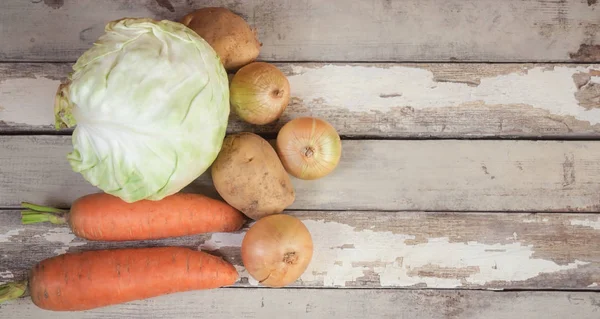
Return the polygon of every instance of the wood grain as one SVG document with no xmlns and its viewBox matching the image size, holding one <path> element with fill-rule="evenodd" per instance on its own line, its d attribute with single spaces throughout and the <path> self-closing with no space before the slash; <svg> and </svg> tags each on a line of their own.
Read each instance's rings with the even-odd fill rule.
<svg viewBox="0 0 600 319">
<path fill-rule="evenodd" d="M 600 222 L 600 214 L 501 213 L 374 212 L 334 211 L 295 211 L 286 213 L 299 217 L 310 231 L 314 244 L 314 254 L 308 269 L 291 287 L 391 288 L 518 289 L 600 289 Z M 3 280 L 23 278 L 29 268 L 41 260 L 61 253 L 108 248 L 175 245 L 204 250 L 223 257 L 237 267 L 241 277 L 236 287 L 260 287 L 257 281 L 248 275 L 241 260 L 240 244 L 251 222 L 241 231 L 233 233 L 217 233 L 149 241 L 115 243 L 86 241 L 75 237 L 67 227 L 45 224 L 21 225 L 19 211 L 0 211 L 0 243 L 3 247 L 0 268 Z"/>
<path fill-rule="evenodd" d="M 238 13 L 257 29 L 262 46 L 260 59 L 279 61 L 506 61 L 599 61 L 600 39 L 598 14 L 600 7 L 596 1 L 572 0 L 550 1 L 543 0 L 521 1 L 467 0 L 353 1 L 350 6 L 343 0 L 329 1 L 307 0 L 284 2 L 274 0 L 252 1 L 222 0 L 203 1 L 199 0 L 124 0 L 34 1 L 4 0 L 0 9 L 0 61 L 73 61 L 95 41 L 108 21 L 125 17 L 147 17 L 176 20 L 195 9 L 208 6 L 224 6 Z"/>
<path fill-rule="evenodd" d="M 596 319 L 600 300 L 598 294 L 582 292 L 502 292 L 470 291 L 457 292 L 451 291 L 371 290 L 367 289 L 353 290 L 325 289 L 219 289 L 199 292 L 189 292 L 170 295 L 82 312 L 51 312 L 38 309 L 26 299 L 1 305 L 0 313 L 11 314 L 14 318 L 31 319 L 84 319 L 101 318 L 105 319 L 124 318 L 209 318 L 213 319 L 248 318 L 275 318 L 283 315 L 288 318 L 403 318 L 454 319 L 546 318 L 553 319 L 573 318 L 584 319 Z"/>
<path fill-rule="evenodd" d="M 372 210 L 481 211 L 549 211 L 596 212 L 600 210 L 600 149 L 597 141 L 530 141 L 448 140 L 403 141 L 389 140 L 343 140 L 342 160 L 334 172 L 316 182 L 292 179 L 296 192 L 296 201 L 289 207 L 294 209 L 341 210 Z M 44 204 L 66 206 L 82 195 L 99 191 L 72 170 L 65 157 L 72 149 L 70 136 L 1 136 L 0 144 L 0 207 L 16 207 L 24 200 Z M 207 172 L 183 190 L 217 196 L 208 171 Z"/>
<path fill-rule="evenodd" d="M 229 132 L 249 131 L 273 135 L 292 118 L 309 115 L 327 119 L 343 136 L 376 138 L 385 137 L 401 138 L 528 137 L 562 138 L 577 137 L 598 137 L 600 133 L 600 65 L 496 64 L 418 64 L 370 63 L 364 64 L 276 63 L 290 80 L 292 99 L 281 119 L 273 124 L 261 126 L 248 125 L 232 114 L 228 128 Z M 63 63 L 0 63 L 0 135 L 22 132 L 37 133 L 57 133 L 54 129 L 53 100 L 59 83 L 70 71 L 71 64 Z"/>
</svg>

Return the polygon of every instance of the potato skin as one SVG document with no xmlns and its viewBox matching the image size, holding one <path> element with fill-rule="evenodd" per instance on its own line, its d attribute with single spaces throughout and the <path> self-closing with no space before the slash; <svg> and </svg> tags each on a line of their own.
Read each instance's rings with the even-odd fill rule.
<svg viewBox="0 0 600 319">
<path fill-rule="evenodd" d="M 285 170 L 274 148 L 263 138 L 253 133 L 243 132 L 227 136 L 224 140 L 222 149 L 211 167 L 212 180 L 217 191 L 225 201 L 242 212 L 251 219 L 257 220 L 265 216 L 280 213 L 295 201 L 295 192 L 289 176 Z"/>
<path fill-rule="evenodd" d="M 192 12 L 186 15 L 180 22 L 194 31 L 210 44 L 213 49 L 217 52 L 226 70 L 231 71 L 235 70 L 255 60 L 259 56 L 261 44 L 257 38 L 256 31 L 252 29 L 243 18 L 226 8 L 220 7 L 207 7 Z"/>
</svg>

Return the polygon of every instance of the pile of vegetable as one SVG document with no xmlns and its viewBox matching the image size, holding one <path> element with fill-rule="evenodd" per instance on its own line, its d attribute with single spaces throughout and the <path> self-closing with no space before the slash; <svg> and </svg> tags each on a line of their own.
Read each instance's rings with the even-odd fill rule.
<svg viewBox="0 0 600 319">
<path fill-rule="evenodd" d="M 124 241 L 157 239 L 220 232 L 238 232 L 249 222 L 241 247 L 242 262 L 249 275 L 267 287 L 282 287 L 294 283 L 307 269 L 313 256 L 313 240 L 309 230 L 300 219 L 283 212 L 295 202 L 294 178 L 309 180 L 321 179 L 334 171 L 341 158 L 341 140 L 334 127 L 323 119 L 311 117 L 294 118 L 282 126 L 273 145 L 259 135 L 248 131 L 226 134 L 230 113 L 251 125 L 263 125 L 280 121 L 290 101 L 291 87 L 284 73 L 271 63 L 257 61 L 261 46 L 256 33 L 241 17 L 224 8 L 204 8 L 189 13 L 180 22 L 145 18 L 126 18 L 109 22 L 103 35 L 77 60 L 67 81 L 58 88 L 54 105 L 57 129 L 73 127 L 72 150 L 66 157 L 72 168 L 102 192 L 83 196 L 72 203 L 70 211 L 24 202 L 22 216 L 23 224 L 46 222 L 67 225 L 77 237 L 92 241 Z M 29 293 L 34 304 L 41 308 L 56 311 L 84 310 L 183 291 L 217 288 L 234 284 L 240 277 L 233 264 L 208 253 L 180 247 L 128 248 L 67 253 L 41 261 L 31 269 L 27 279 L 0 286 L 0 302 L 21 297 Z M 183 189 L 209 170 L 214 186 L 221 198 L 210 198 L 203 194 L 183 193 Z"/>
</svg>

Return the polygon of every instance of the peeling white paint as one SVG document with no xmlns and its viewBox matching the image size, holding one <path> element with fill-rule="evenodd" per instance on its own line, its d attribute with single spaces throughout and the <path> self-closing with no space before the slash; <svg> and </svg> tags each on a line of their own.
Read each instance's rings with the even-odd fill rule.
<svg viewBox="0 0 600 319">
<path fill-rule="evenodd" d="M 599 218 L 595 221 L 587 219 L 585 220 L 581 220 L 577 219 L 571 220 L 571 225 L 576 226 L 583 226 L 590 227 L 597 230 L 600 230 L 600 218 Z"/>
<path fill-rule="evenodd" d="M 548 222 L 549 220 L 548 218 L 545 218 L 541 219 L 525 219 L 521 222 L 526 223 L 539 223 L 540 221 L 543 222 Z"/>
<path fill-rule="evenodd" d="M 589 262 L 578 261 L 565 265 L 559 265 L 552 261 L 533 257 L 534 251 L 532 246 L 516 242 L 508 244 L 483 244 L 475 242 L 462 243 L 450 242 L 448 238 L 430 238 L 427 243 L 412 245 L 405 243 L 415 236 L 368 230 L 357 231 L 353 227 L 339 223 L 308 220 L 304 222 L 313 235 L 315 248 L 313 260 L 301 278 L 304 283 L 322 283 L 326 287 L 342 287 L 364 275 L 365 271 L 372 270 L 379 276 L 381 285 L 385 287 L 424 284 L 428 287 L 445 288 L 459 287 L 465 284 L 485 284 L 492 281 L 522 281 L 533 278 L 543 273 L 550 273 L 576 268 Z M 411 270 L 432 266 L 447 269 L 466 269 L 478 267 L 478 272 L 465 272 L 464 278 L 442 278 L 427 276 L 410 276 Z M 350 242 L 356 247 L 352 249 L 330 248 L 340 246 Z M 363 265 L 370 262 L 378 264 L 372 267 Z"/>
<path fill-rule="evenodd" d="M 545 273 L 551 273 L 576 268 L 589 262 L 577 260 L 566 265 L 560 265 L 551 260 L 535 258 L 533 246 L 520 243 L 515 232 L 511 238 L 516 241 L 509 244 L 484 244 L 472 241 L 464 243 L 452 242 L 447 237 L 429 238 L 428 242 L 414 245 L 410 244 L 410 240 L 414 240 L 416 236 L 374 231 L 370 229 L 358 230 L 348 225 L 332 222 L 303 220 L 313 237 L 314 247 L 313 258 L 308 268 L 299 280 L 308 285 L 321 285 L 327 287 L 345 287 L 347 282 L 354 282 L 371 270 L 379 279 L 382 287 L 405 287 L 424 284 L 428 287 L 439 288 L 455 288 L 466 284 L 483 285 L 492 281 L 524 281 Z M 198 248 L 202 250 L 217 250 L 224 247 L 240 247 L 245 233 L 228 234 L 224 233 L 216 233 Z M 249 284 L 255 286 L 259 283 L 249 276 L 243 265 L 235 265 L 242 278 L 248 278 Z M 424 269 L 424 273 L 438 273 L 437 277 L 429 275 L 418 275 L 420 267 Z M 461 270 L 465 270 L 459 275 L 455 274 Z"/>
<path fill-rule="evenodd" d="M 0 243 L 5 242 L 9 242 L 12 240 L 10 240 L 13 236 L 17 236 L 20 232 L 26 230 L 22 228 L 18 229 L 11 230 L 3 234 L 0 234 Z"/>
<path fill-rule="evenodd" d="M 595 282 L 587 286 L 588 288 L 599 287 L 600 285 L 597 283 Z"/>
<path fill-rule="evenodd" d="M 355 111 L 388 111 L 394 107 L 408 106 L 418 109 L 458 106 L 464 104 L 481 102 L 490 105 L 525 104 L 548 111 L 553 114 L 564 116 L 569 115 L 581 120 L 588 121 L 592 124 L 600 123 L 600 109 L 587 110 L 579 105 L 574 95 L 577 89 L 572 77 L 575 73 L 586 72 L 599 66 L 577 67 L 555 66 L 553 70 L 542 67 L 533 68 L 522 74 L 516 73 L 481 78 L 479 86 L 470 86 L 464 83 L 442 82 L 435 82 L 433 73 L 426 69 L 402 66 L 395 66 L 387 68 L 362 66 L 326 65 L 320 68 L 293 66 L 294 75 L 289 77 L 290 84 L 293 89 L 293 96 L 308 102 L 320 100 L 329 105 L 343 107 Z"/>
<path fill-rule="evenodd" d="M 49 232 L 44 234 L 43 236 L 47 241 L 61 243 L 62 247 L 58 248 L 53 251 L 56 254 L 62 254 L 67 252 L 69 248 L 79 246 L 85 245 L 85 242 L 73 242 L 77 237 L 73 234 L 69 228 L 63 227 L 58 228 L 52 228 Z"/>
<path fill-rule="evenodd" d="M 14 278 L 14 274 L 10 271 L 6 270 L 8 271 L 0 271 L 0 285 L 7 283 L 13 280 Z"/>
<path fill-rule="evenodd" d="M 207 240 L 199 246 L 199 250 L 203 250 L 212 251 L 217 250 L 223 247 L 241 247 L 241 244 L 245 235 L 245 232 L 240 232 L 238 233 L 215 233 L 211 234 L 211 238 Z"/>
<path fill-rule="evenodd" d="M 41 77 L 42 78 L 18 78 L 10 79 L 0 82 L 0 121 L 34 125 L 52 125 L 54 121 L 53 107 L 54 99 L 60 81 Z"/>
</svg>

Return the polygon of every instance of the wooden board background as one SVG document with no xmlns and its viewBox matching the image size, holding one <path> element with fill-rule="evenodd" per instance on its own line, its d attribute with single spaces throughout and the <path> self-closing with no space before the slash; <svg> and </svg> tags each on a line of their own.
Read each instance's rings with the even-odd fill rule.
<svg viewBox="0 0 600 319">
<path fill-rule="evenodd" d="M 562 319 L 566 318 L 597 319 L 599 299 L 598 294 L 582 292 L 502 292 L 466 291 L 462 292 L 421 290 L 421 291 L 397 290 L 286 289 L 275 290 L 255 289 L 227 289 L 177 294 L 98 309 L 85 312 L 67 313 L 40 311 L 24 300 L 2 306 L 0 311 L 18 318 L 27 319 L 47 318 L 52 319 L 133 318 L 209 318 L 213 319 L 248 318 L 277 318 L 283 315 L 287 318 L 388 318 L 472 319 L 487 318 L 491 319 L 512 318 L 537 318 Z"/>
<path fill-rule="evenodd" d="M 477 289 L 566 289 L 597 290 L 600 282 L 600 218 L 587 214 L 507 213 L 404 212 L 310 211 L 295 211 L 287 213 L 301 219 L 312 234 L 316 253 L 307 270 L 291 287 L 342 288 L 412 288 Z M 236 287 L 259 287 L 257 281 L 248 275 L 241 261 L 240 245 L 249 224 L 241 231 L 234 233 L 219 233 L 151 241 L 118 243 L 90 242 L 77 237 L 66 227 L 47 224 L 21 226 L 19 212 L 9 210 L 0 212 L 0 242 L 3 248 L 0 269 L 3 278 L 22 278 L 37 261 L 60 253 L 122 247 L 175 245 L 203 250 L 222 257 L 236 266 L 241 276 Z"/>
<path fill-rule="evenodd" d="M 461 64 L 327 63 L 275 63 L 290 80 L 292 100 L 280 120 L 272 124 L 262 126 L 248 125 L 232 114 L 228 132 L 250 131 L 274 136 L 282 125 L 299 116 L 314 116 L 326 119 L 344 136 L 356 138 L 479 138 L 483 137 L 556 138 L 593 138 L 600 134 L 600 64 Z M 56 132 L 53 125 L 53 97 L 58 86 L 70 71 L 72 63 L 0 63 L 0 133 L 28 132 L 50 134 L 71 132 L 69 130 Z"/>
<path fill-rule="evenodd" d="M 273 1 L 201 0 L 4 0 L 0 5 L 0 283 L 23 278 L 36 261 L 65 252 L 116 247 L 179 245 L 205 250 L 231 261 L 242 275 L 234 287 L 164 296 L 91 311 L 65 314 L 39 310 L 27 299 L 0 305 L 0 317 L 37 318 L 238 317 L 347 318 L 535 318 L 597 318 L 600 311 L 600 197 L 598 136 L 600 132 L 600 1 L 591 0 L 449 0 Z M 66 158 L 71 130 L 54 131 L 52 107 L 54 93 L 77 57 L 93 43 L 108 21 L 126 16 L 178 19 L 195 8 L 224 5 L 243 16 L 256 29 L 263 45 L 259 59 L 273 62 L 290 78 L 293 99 L 280 121 L 266 126 L 249 126 L 232 115 L 228 132 L 253 131 L 272 139 L 283 124 L 293 118 L 308 115 L 324 118 L 334 125 L 344 139 L 343 159 L 335 173 L 316 183 L 293 179 L 298 199 L 285 213 L 299 217 L 310 229 L 316 244 L 315 258 L 306 273 L 292 286 L 281 290 L 263 289 L 247 275 L 239 256 L 240 243 L 247 228 L 232 234 L 219 233 L 151 241 L 116 243 L 88 242 L 76 237 L 66 228 L 46 224 L 21 226 L 17 207 L 22 200 L 66 207 L 79 196 L 97 191 L 69 168 Z M 207 174 L 184 190 L 218 197 Z"/>
<path fill-rule="evenodd" d="M 31 1 L 5 0 L 0 15 L 0 61 L 73 61 L 101 34 L 107 21 L 127 16 L 178 19 L 195 9 L 208 6 L 226 6 L 246 18 L 249 23 L 257 28 L 262 47 L 260 59 L 274 61 L 478 61 L 514 62 L 600 61 L 599 4 L 592 0 L 449 0 L 411 0 L 407 1 L 377 0 L 332 1 L 306 0 L 282 2 L 275 0 L 248 1 L 228 0 L 82 0 L 75 1 L 53 0 L 35 0 Z"/>
<path fill-rule="evenodd" d="M 600 207 L 600 141 L 532 141 L 410 140 L 343 140 L 342 158 L 335 171 L 318 181 L 292 180 L 296 193 L 296 200 L 288 209 L 335 210 L 517 211 L 597 212 Z M 71 136 L 0 136 L 0 207 L 16 207 L 23 201 L 67 207 L 76 199 L 85 194 L 98 191 L 79 174 L 72 171 L 65 157 L 71 149 Z M 183 190 L 217 197 L 209 170 Z"/>
</svg>

